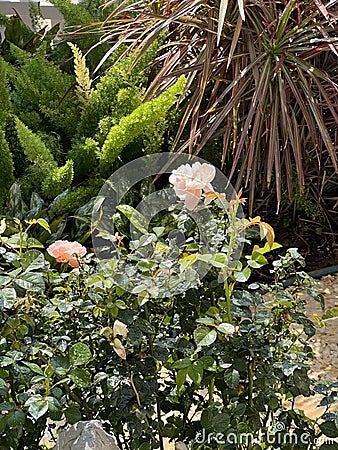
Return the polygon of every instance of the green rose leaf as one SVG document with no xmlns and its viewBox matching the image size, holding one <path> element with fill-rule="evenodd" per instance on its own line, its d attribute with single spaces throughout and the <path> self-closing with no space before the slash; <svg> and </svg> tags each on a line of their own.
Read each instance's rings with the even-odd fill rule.
<svg viewBox="0 0 338 450">
<path fill-rule="evenodd" d="M 12 428 L 17 428 L 23 425 L 25 421 L 25 414 L 22 410 L 18 409 L 17 410 L 11 411 L 8 413 L 7 420 L 7 425 Z"/>
<path fill-rule="evenodd" d="M 84 369 L 78 368 L 76 368 L 71 371 L 69 375 L 72 381 L 78 386 L 83 388 L 87 388 L 90 386 L 91 382 L 91 377 L 89 372 Z"/>
<path fill-rule="evenodd" d="M 188 368 L 184 368 L 179 370 L 176 375 L 176 383 L 178 392 L 180 392 L 181 389 L 186 380 L 187 375 L 188 371 Z"/>
<path fill-rule="evenodd" d="M 181 360 L 179 360 L 174 362 L 172 366 L 173 369 L 177 369 L 177 370 L 186 368 L 190 366 L 191 366 L 192 362 L 190 358 L 185 358 Z"/>
<path fill-rule="evenodd" d="M 65 375 L 69 369 L 70 365 L 68 359 L 62 356 L 55 356 L 57 357 L 53 357 L 50 362 L 51 364 L 54 368 L 57 375 Z"/>
<path fill-rule="evenodd" d="M 194 338 L 197 345 L 197 346 L 201 347 L 210 345 L 215 341 L 217 337 L 217 333 L 216 330 L 212 329 L 211 330 L 207 327 L 198 327 L 194 332 Z"/>
<path fill-rule="evenodd" d="M 33 249 L 28 251 L 22 256 L 21 261 L 22 268 L 26 271 L 33 271 L 42 268 L 45 264 L 45 260 L 43 255 L 40 251 Z"/>
<path fill-rule="evenodd" d="M 240 379 L 239 373 L 237 370 L 233 369 L 234 370 L 229 369 L 224 372 L 224 379 L 230 388 L 234 388 L 238 386 Z"/>
<path fill-rule="evenodd" d="M 35 395 L 31 397 L 26 401 L 25 406 L 28 406 L 28 411 L 32 417 L 36 420 L 43 416 L 48 410 L 48 401 L 47 399 L 43 399 L 41 395 Z"/>
<path fill-rule="evenodd" d="M 211 262 L 214 267 L 221 268 L 225 267 L 227 264 L 227 257 L 225 254 L 221 253 L 216 253 L 213 260 Z"/>
<path fill-rule="evenodd" d="M 224 334 L 233 334 L 235 330 L 235 328 L 232 324 L 228 323 L 222 323 L 218 325 L 217 328 L 218 331 Z"/>
<path fill-rule="evenodd" d="M 204 373 L 202 365 L 196 364 L 194 364 L 188 367 L 188 374 L 193 381 L 196 385 L 200 385 L 202 381 L 203 377 L 203 373 Z"/>
<path fill-rule="evenodd" d="M 199 364 L 202 365 L 203 369 L 211 371 L 215 371 L 216 369 L 216 363 L 213 357 L 205 355 L 206 356 L 202 356 L 199 361 Z"/>
<path fill-rule="evenodd" d="M 44 291 L 45 287 L 45 283 L 42 274 L 33 272 L 26 272 L 28 273 L 23 273 L 19 278 L 15 280 L 16 285 L 17 285 L 27 291 L 36 292 L 40 292 Z"/>
<path fill-rule="evenodd" d="M 338 429 L 334 421 L 326 421 L 319 425 L 320 428 L 324 435 L 330 438 L 337 438 L 338 436 Z"/>
<path fill-rule="evenodd" d="M 1 377 L 0 379 L 0 395 L 1 397 L 5 397 L 8 393 L 8 387 L 6 382 Z"/>
<path fill-rule="evenodd" d="M 76 343 L 71 347 L 69 351 L 69 355 L 70 361 L 72 365 L 83 365 L 87 363 L 91 358 L 91 352 L 87 344 L 81 343 Z"/>
<path fill-rule="evenodd" d="M 146 218 L 138 211 L 129 205 L 119 205 L 116 209 L 125 215 L 129 220 L 131 224 L 135 226 L 135 228 L 142 232 L 142 233 L 147 234 L 148 232 L 148 222 Z"/>
<path fill-rule="evenodd" d="M 3 308 L 9 309 L 13 307 L 17 299 L 17 297 L 16 292 L 14 288 L 5 288 L 0 291 L 0 307 L 5 307 Z"/>
<path fill-rule="evenodd" d="M 82 417 L 79 408 L 74 405 L 70 405 L 65 411 L 65 415 L 67 420 L 67 423 L 71 424 L 71 425 L 76 423 L 80 421 Z"/>
<path fill-rule="evenodd" d="M 23 363 L 28 367 L 34 372 L 39 374 L 40 375 L 44 375 L 43 371 L 42 370 L 37 364 L 24 361 Z"/>
<path fill-rule="evenodd" d="M 236 281 L 241 282 L 246 282 L 249 278 L 251 274 L 251 269 L 248 267 L 239 272 L 234 272 L 234 277 Z"/>
</svg>

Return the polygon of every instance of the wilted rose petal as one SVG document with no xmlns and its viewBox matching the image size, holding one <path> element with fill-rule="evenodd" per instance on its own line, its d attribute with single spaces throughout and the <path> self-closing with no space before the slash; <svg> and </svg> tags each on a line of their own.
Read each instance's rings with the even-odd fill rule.
<svg viewBox="0 0 338 450">
<path fill-rule="evenodd" d="M 211 183 L 215 177 L 216 171 L 215 167 L 209 164 L 197 162 L 191 165 L 188 164 L 182 165 L 173 171 L 169 178 L 169 182 L 174 186 L 175 192 L 178 197 L 185 202 L 185 207 L 189 210 L 193 210 L 196 206 L 201 197 L 203 192 L 212 192 L 213 190 Z"/>
<path fill-rule="evenodd" d="M 114 350 L 121 359 L 126 360 L 126 352 L 124 347 L 121 342 L 118 338 L 114 338 L 113 345 Z"/>
<path fill-rule="evenodd" d="M 128 333 L 128 329 L 126 325 L 118 320 L 117 320 L 114 322 L 113 331 L 114 336 L 119 335 L 125 337 L 127 337 Z"/>
<path fill-rule="evenodd" d="M 182 442 L 176 442 L 175 445 L 175 450 L 188 450 L 186 445 Z"/>
<path fill-rule="evenodd" d="M 87 252 L 86 248 L 77 242 L 71 242 L 67 240 L 58 240 L 52 244 L 47 248 L 47 252 L 56 259 L 57 262 L 68 263 L 71 267 L 75 268 L 79 268 L 79 262 L 78 258 L 83 257 Z"/>
</svg>

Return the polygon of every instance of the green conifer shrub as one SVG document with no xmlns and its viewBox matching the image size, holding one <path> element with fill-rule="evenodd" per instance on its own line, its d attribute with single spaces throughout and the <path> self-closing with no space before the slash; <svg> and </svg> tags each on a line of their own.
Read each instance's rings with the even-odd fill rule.
<svg viewBox="0 0 338 450">
<path fill-rule="evenodd" d="M 12 156 L 14 167 L 14 177 L 19 178 L 23 176 L 28 165 L 28 160 L 25 154 L 18 135 L 16 124 L 15 116 L 11 114 L 8 114 L 4 125 L 5 137 L 10 151 Z"/>
<path fill-rule="evenodd" d="M 0 127 L 0 212 L 4 202 L 7 196 L 8 190 L 14 181 L 13 170 L 14 172 L 13 162 L 9 148 L 5 138 L 4 131 Z"/>
<path fill-rule="evenodd" d="M 78 116 L 77 104 L 78 102 L 75 93 L 71 92 L 66 95 L 67 91 L 74 82 L 74 78 L 62 72 L 59 67 L 44 58 L 43 55 L 36 55 L 32 57 L 28 53 L 23 63 L 9 72 L 10 81 L 13 86 L 11 94 L 11 100 L 15 114 L 33 131 L 57 132 L 67 139 L 73 135 L 76 121 Z"/>
</svg>

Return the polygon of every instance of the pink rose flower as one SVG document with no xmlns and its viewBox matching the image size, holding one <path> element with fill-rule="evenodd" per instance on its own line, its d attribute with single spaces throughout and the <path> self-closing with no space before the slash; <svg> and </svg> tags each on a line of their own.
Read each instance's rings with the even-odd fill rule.
<svg viewBox="0 0 338 450">
<path fill-rule="evenodd" d="M 87 252 L 86 248 L 77 242 L 71 242 L 67 240 L 58 240 L 52 244 L 47 248 L 47 252 L 56 259 L 57 262 L 68 263 L 71 267 L 75 268 L 79 268 L 79 257 L 83 257 Z"/>
<path fill-rule="evenodd" d="M 213 192 L 213 188 L 211 183 L 215 177 L 216 173 L 215 167 L 209 164 L 197 162 L 191 165 L 187 164 L 181 166 L 173 171 L 169 178 L 169 182 L 174 186 L 175 192 L 178 197 L 185 202 L 185 207 L 191 211 L 195 208 L 202 195 L 202 193 Z"/>
</svg>

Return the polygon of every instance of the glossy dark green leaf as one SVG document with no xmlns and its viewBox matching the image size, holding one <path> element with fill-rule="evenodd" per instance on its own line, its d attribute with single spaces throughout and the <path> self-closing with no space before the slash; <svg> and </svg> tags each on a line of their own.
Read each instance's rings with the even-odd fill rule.
<svg viewBox="0 0 338 450">
<path fill-rule="evenodd" d="M 238 371 L 234 369 L 226 369 L 224 373 L 224 379 L 227 384 L 230 388 L 237 388 L 235 387 L 239 384 L 240 378 L 240 376 Z"/>
<path fill-rule="evenodd" d="M 337 438 L 338 436 L 338 429 L 334 421 L 325 421 L 319 425 L 319 427 L 324 434 L 326 436 L 330 438 Z"/>
<path fill-rule="evenodd" d="M 25 270 L 30 271 L 36 270 L 41 268 L 45 266 L 45 261 L 44 256 L 40 251 L 32 249 L 28 251 L 22 256 L 21 261 L 22 268 Z"/>
<path fill-rule="evenodd" d="M 91 352 L 87 344 L 81 343 L 76 343 L 70 348 L 69 352 L 69 356 L 71 364 L 76 365 L 83 365 L 87 363 L 91 358 Z"/>
<path fill-rule="evenodd" d="M 191 378 L 196 385 L 200 385 L 202 381 L 203 377 L 203 373 L 204 373 L 202 365 L 194 364 L 188 367 L 188 374 L 190 378 Z"/>
<path fill-rule="evenodd" d="M 45 282 L 43 277 L 42 274 L 33 272 L 29 272 L 27 273 L 23 273 L 20 277 L 15 280 L 16 285 L 25 290 L 33 292 L 41 292 L 44 290 L 45 286 Z"/>
<path fill-rule="evenodd" d="M 78 407 L 74 405 L 71 405 L 67 407 L 65 411 L 65 415 L 68 423 L 70 424 L 74 424 L 81 420 L 82 416 L 80 411 Z"/>
<path fill-rule="evenodd" d="M 29 402 L 25 404 L 29 404 L 28 411 L 32 417 L 36 420 L 43 416 L 43 415 L 47 413 L 48 409 L 48 401 L 45 399 L 40 398 L 40 399 L 36 398 L 36 399 L 31 398 Z"/>
<path fill-rule="evenodd" d="M 7 425 L 12 428 L 17 428 L 23 425 L 26 417 L 24 412 L 22 410 L 18 409 L 9 412 L 7 418 Z"/>
<path fill-rule="evenodd" d="M 78 386 L 84 388 L 88 388 L 91 384 L 91 377 L 89 372 L 84 369 L 78 368 L 70 371 L 69 376 L 72 381 Z"/>
</svg>

